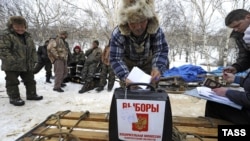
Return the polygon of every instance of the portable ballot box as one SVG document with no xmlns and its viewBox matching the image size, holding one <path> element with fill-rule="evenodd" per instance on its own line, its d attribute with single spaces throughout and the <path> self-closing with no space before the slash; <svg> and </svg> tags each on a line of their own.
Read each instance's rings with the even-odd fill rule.
<svg viewBox="0 0 250 141">
<path fill-rule="evenodd" d="M 166 92 L 162 90 L 155 90 L 152 86 L 147 84 L 148 89 L 132 90 L 129 88 L 133 85 L 143 85 L 141 84 L 130 84 L 126 89 L 120 88 L 115 89 L 111 104 L 110 110 L 109 125 L 109 140 L 112 141 L 172 141 L 172 117 L 170 101 L 168 96 Z"/>
</svg>

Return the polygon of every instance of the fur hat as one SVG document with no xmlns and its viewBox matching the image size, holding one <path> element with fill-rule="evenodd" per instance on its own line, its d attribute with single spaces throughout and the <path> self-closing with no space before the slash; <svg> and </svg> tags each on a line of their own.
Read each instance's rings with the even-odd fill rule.
<svg viewBox="0 0 250 141">
<path fill-rule="evenodd" d="M 66 31 L 60 31 L 59 34 L 62 35 L 68 35 L 68 32 Z"/>
<path fill-rule="evenodd" d="M 159 27 L 159 21 L 157 15 L 155 11 L 154 0 L 122 0 L 121 2 L 121 6 L 118 12 L 118 25 L 120 30 L 123 35 L 129 35 L 131 31 L 130 30 L 128 24 L 128 22 L 140 22 L 145 19 L 148 19 L 148 25 L 147 32 L 150 34 L 155 34 Z"/>
<path fill-rule="evenodd" d="M 25 25 L 25 28 L 27 28 L 27 23 L 25 19 L 21 16 L 11 16 L 8 21 L 7 23 L 7 27 L 8 29 L 12 29 L 13 24 L 21 24 Z"/>
</svg>

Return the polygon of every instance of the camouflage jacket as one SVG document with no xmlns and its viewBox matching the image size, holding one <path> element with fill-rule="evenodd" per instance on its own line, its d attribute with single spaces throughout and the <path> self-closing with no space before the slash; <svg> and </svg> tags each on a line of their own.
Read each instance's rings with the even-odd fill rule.
<svg viewBox="0 0 250 141">
<path fill-rule="evenodd" d="M 100 62 L 102 53 L 102 49 L 100 48 L 93 48 L 95 49 L 92 48 L 88 50 L 87 50 L 85 54 L 85 55 L 87 58 L 85 62 L 88 63 L 96 63 Z"/>
<path fill-rule="evenodd" d="M 80 62 L 84 62 L 85 60 L 85 55 L 82 51 L 78 53 L 75 53 L 75 51 L 72 55 L 71 63 L 76 63 L 76 64 Z"/>
<path fill-rule="evenodd" d="M 7 71 L 32 71 L 36 62 L 37 62 L 37 57 L 36 48 L 33 40 L 31 36 L 28 32 L 25 32 L 23 36 L 18 35 L 14 32 L 7 29 L 3 31 L 0 31 L 0 58 L 2 61 L 2 70 Z"/>
<path fill-rule="evenodd" d="M 69 53 L 68 51 L 67 44 L 59 37 L 55 38 L 57 39 L 51 39 L 49 42 L 48 47 L 47 45 L 47 50 L 48 56 L 52 64 L 53 62 L 54 64 L 55 60 L 60 59 L 65 60 L 67 61 Z"/>
</svg>

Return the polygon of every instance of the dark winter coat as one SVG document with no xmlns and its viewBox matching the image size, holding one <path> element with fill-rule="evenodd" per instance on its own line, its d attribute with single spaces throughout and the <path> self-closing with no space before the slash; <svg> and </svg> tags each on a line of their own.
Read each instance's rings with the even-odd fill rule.
<svg viewBox="0 0 250 141">
<path fill-rule="evenodd" d="M 235 90 L 228 90 L 226 93 L 226 95 L 229 99 L 237 104 L 242 105 L 245 110 L 246 111 L 247 111 L 249 118 L 250 121 L 250 72 L 246 77 L 241 79 L 240 84 L 240 86 L 244 88 L 244 92 Z"/>
<path fill-rule="evenodd" d="M 80 64 L 84 63 L 85 59 L 85 56 L 83 52 L 82 51 L 78 53 L 74 52 L 72 56 L 71 63 L 76 64 L 80 63 Z"/>
<path fill-rule="evenodd" d="M 237 62 L 232 65 L 232 66 L 236 68 L 237 72 L 241 72 L 246 70 L 250 68 L 250 62 L 249 64 L 250 58 L 250 51 L 247 46 L 247 45 L 243 39 L 244 34 L 242 33 L 238 33 L 240 32 L 233 31 L 230 36 L 231 38 L 235 39 L 236 44 L 237 44 L 238 49 L 239 53 L 238 51 L 238 56 L 236 61 Z"/>
<path fill-rule="evenodd" d="M 68 61 L 67 59 L 68 63 L 72 60 L 72 56 L 73 57 L 71 52 L 70 49 L 69 45 L 67 41 L 63 40 L 65 44 L 66 49 L 67 47 L 68 53 Z"/>
<path fill-rule="evenodd" d="M 39 63 L 43 63 L 50 62 L 49 58 L 48 57 L 47 50 L 47 46 L 45 45 L 43 46 L 39 46 L 38 49 L 37 53 L 38 57 L 38 61 Z"/>
<path fill-rule="evenodd" d="M 86 51 L 85 55 L 87 58 L 85 62 L 88 63 L 97 63 L 101 61 L 102 49 L 97 47 L 98 48 L 92 48 Z"/>
<path fill-rule="evenodd" d="M 2 70 L 7 71 L 32 71 L 36 62 L 37 62 L 37 55 L 35 45 L 33 40 L 31 36 L 28 32 L 26 32 L 22 35 L 17 35 L 14 31 L 7 29 L 3 31 L 0 31 L 0 58 L 2 61 Z"/>
</svg>

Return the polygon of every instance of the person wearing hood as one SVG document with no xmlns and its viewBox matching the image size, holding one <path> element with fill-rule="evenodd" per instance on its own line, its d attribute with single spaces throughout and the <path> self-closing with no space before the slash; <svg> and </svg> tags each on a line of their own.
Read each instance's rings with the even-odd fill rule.
<svg viewBox="0 0 250 141">
<path fill-rule="evenodd" d="M 130 72 L 134 66 L 136 66 L 143 70 L 146 73 L 152 76 L 151 83 L 153 84 L 157 83 L 162 74 L 167 70 L 168 63 L 168 46 L 163 30 L 159 26 L 159 22 L 155 11 L 154 0 L 122 0 L 121 6 L 118 12 L 118 25 L 113 31 L 111 36 L 110 59 L 111 66 L 114 71 L 115 75 L 120 79 L 121 83 L 120 82 L 121 87 L 133 82 L 127 78 Z"/>
<path fill-rule="evenodd" d="M 85 61 L 86 57 L 85 59 L 85 55 L 83 51 L 82 51 L 80 46 L 75 46 L 73 50 L 72 58 L 70 62 L 70 66 L 83 65 Z"/>
<path fill-rule="evenodd" d="M 33 72 L 34 66 L 37 61 L 36 47 L 30 33 L 27 32 L 27 23 L 25 19 L 21 16 L 11 16 L 7 23 L 7 29 L 3 31 L 0 31 L 0 58 L 2 61 L 2 70 L 5 71 L 6 77 L 5 76 L 7 93 L 9 97 L 10 104 L 17 106 L 21 106 L 25 104 L 25 101 L 21 100 L 20 93 L 18 86 L 20 83 L 18 77 L 20 76 L 26 88 L 26 100 L 42 100 L 43 96 L 37 95 L 36 87 L 36 83 Z"/>
<path fill-rule="evenodd" d="M 79 47 L 78 45 L 74 47 L 73 52 L 70 63 L 69 64 L 70 69 L 71 67 L 70 76 L 72 76 L 76 75 L 76 66 L 79 65 L 84 65 L 85 59 L 86 59 L 85 56 L 84 52 L 82 51 L 80 45 Z"/>
</svg>

